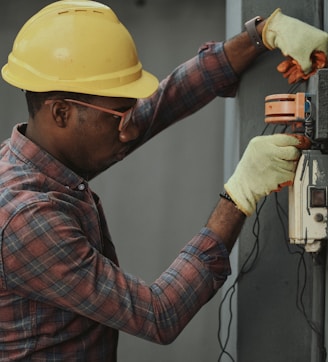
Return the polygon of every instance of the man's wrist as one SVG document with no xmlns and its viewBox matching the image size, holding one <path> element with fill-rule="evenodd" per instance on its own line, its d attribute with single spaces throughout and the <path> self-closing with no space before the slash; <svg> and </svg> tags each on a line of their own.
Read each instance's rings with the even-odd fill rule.
<svg viewBox="0 0 328 362">
<path fill-rule="evenodd" d="M 206 225 L 206 227 L 216 234 L 223 242 L 229 252 L 230 252 L 238 236 L 246 218 L 246 215 L 237 208 L 233 203 L 229 201 L 224 198 L 222 198 L 219 202 L 216 207 L 213 211 Z"/>
<path fill-rule="evenodd" d="M 228 193 L 224 191 L 225 192 L 223 192 L 219 194 L 221 198 L 223 198 L 231 202 L 235 205 L 236 205 L 235 203 Z"/>
<path fill-rule="evenodd" d="M 245 23 L 245 28 L 252 43 L 259 53 L 261 53 L 267 50 L 257 29 L 257 25 L 258 25 L 265 20 L 261 16 L 257 16 L 246 22 Z"/>
</svg>

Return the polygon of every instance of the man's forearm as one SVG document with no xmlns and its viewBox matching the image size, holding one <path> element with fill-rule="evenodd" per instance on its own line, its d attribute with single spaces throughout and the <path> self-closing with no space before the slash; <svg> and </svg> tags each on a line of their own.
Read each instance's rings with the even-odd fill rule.
<svg viewBox="0 0 328 362">
<path fill-rule="evenodd" d="M 231 66 L 238 75 L 241 75 L 250 65 L 261 53 L 253 44 L 249 35 L 246 31 L 245 31 L 226 41 L 224 45 L 224 49 Z M 266 20 L 264 20 L 255 27 L 261 39 L 262 35 L 262 31 Z"/>
<path fill-rule="evenodd" d="M 214 232 L 224 243 L 229 253 L 232 249 L 245 221 L 246 217 L 241 211 L 237 209 L 233 202 L 229 201 L 225 199 L 221 199 L 214 210 L 209 219 L 206 226 Z"/>
</svg>

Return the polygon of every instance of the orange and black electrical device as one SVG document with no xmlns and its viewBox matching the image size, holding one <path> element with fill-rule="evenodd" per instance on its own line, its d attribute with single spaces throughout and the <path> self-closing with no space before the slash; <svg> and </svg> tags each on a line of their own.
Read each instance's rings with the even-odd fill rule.
<svg viewBox="0 0 328 362">
<path fill-rule="evenodd" d="M 318 70 L 309 80 L 307 93 L 285 94 L 268 95 L 265 99 L 265 122 L 268 123 L 288 126 L 290 129 L 289 133 L 300 139 L 302 154 L 298 164 L 293 185 L 288 189 L 289 239 L 292 244 L 302 244 L 307 252 L 318 252 L 328 237 L 328 217 L 327 213 L 328 207 L 328 68 Z"/>
</svg>

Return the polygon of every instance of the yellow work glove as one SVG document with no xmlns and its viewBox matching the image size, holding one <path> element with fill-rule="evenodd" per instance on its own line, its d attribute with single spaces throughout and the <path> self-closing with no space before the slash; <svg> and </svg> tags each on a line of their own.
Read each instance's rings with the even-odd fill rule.
<svg viewBox="0 0 328 362">
<path fill-rule="evenodd" d="M 284 186 L 291 185 L 293 181 L 298 160 L 300 156 L 300 151 L 294 146 L 299 146 L 300 142 L 297 138 L 284 134 L 276 134 L 268 136 L 259 136 L 252 139 L 249 143 L 234 173 L 224 186 L 226 191 L 235 203 L 238 209 L 242 211 L 245 215 L 250 216 L 255 210 L 257 202 L 263 197 L 279 189 Z"/>
<path fill-rule="evenodd" d="M 313 51 L 323 51 L 327 56 L 328 50 L 328 35 L 327 33 L 297 19 L 284 15 L 278 7 L 266 21 L 262 33 L 262 40 L 266 47 L 271 50 L 276 48 L 280 49 L 284 56 L 289 56 L 298 62 L 305 74 L 308 74 L 312 69 L 311 55 Z"/>
</svg>

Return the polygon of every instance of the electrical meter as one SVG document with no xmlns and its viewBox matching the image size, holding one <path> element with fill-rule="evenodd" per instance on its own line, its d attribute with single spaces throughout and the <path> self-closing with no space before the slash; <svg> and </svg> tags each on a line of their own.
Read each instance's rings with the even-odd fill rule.
<svg viewBox="0 0 328 362">
<path fill-rule="evenodd" d="M 289 209 L 289 238 L 291 243 L 304 245 L 306 252 L 319 252 L 322 242 L 326 241 L 328 236 L 328 218 L 327 214 L 328 206 L 328 69 L 320 69 L 309 81 L 309 93 L 285 94 L 279 94 L 266 97 L 265 102 L 265 122 L 291 126 L 292 133 L 304 135 L 310 141 L 308 149 L 304 150 L 298 163 L 293 186 L 289 187 L 288 203 Z"/>
</svg>

